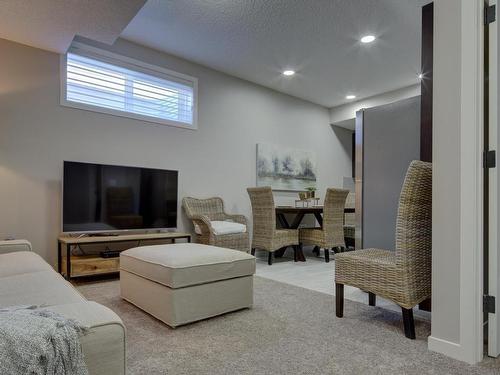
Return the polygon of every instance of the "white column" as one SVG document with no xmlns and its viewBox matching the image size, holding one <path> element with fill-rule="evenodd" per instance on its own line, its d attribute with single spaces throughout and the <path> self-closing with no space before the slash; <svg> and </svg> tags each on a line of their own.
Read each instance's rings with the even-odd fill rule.
<svg viewBox="0 0 500 375">
<path fill-rule="evenodd" d="M 483 29 L 482 20 L 483 0 L 435 0 L 434 5 L 434 68 L 433 121 L 433 231 L 432 332 L 428 342 L 429 349 L 469 363 L 476 363 L 482 359 L 482 193 L 483 79 Z"/>
</svg>

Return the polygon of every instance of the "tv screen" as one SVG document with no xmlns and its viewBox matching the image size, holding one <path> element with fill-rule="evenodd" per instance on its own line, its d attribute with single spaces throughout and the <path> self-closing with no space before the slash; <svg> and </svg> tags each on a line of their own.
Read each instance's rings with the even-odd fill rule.
<svg viewBox="0 0 500 375">
<path fill-rule="evenodd" d="M 177 224 L 177 205 L 178 171 L 96 164 L 64 161 L 63 188 L 63 232 L 111 232 L 119 230 L 135 230 L 161 228 L 175 228 Z"/>
</svg>

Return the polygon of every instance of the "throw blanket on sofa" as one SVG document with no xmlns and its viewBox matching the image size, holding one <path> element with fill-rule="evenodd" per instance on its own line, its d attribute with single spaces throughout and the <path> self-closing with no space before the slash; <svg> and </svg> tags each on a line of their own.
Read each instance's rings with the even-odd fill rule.
<svg viewBox="0 0 500 375">
<path fill-rule="evenodd" d="M 0 374 L 8 375 L 12 374 L 49 375 L 87 375 L 88 371 L 84 362 L 79 337 L 86 329 L 77 322 L 50 311 L 31 306 L 27 307 L 20 307 L 0 309 Z"/>
</svg>

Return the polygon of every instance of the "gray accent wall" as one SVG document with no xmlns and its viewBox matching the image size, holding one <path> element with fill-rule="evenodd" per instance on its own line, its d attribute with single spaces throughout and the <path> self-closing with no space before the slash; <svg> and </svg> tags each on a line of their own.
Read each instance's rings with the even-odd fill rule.
<svg viewBox="0 0 500 375">
<path fill-rule="evenodd" d="M 411 161 L 419 159 L 420 147 L 420 97 L 419 96 L 388 104 L 363 110 L 363 139 L 362 143 L 363 163 L 362 187 L 363 191 L 362 214 L 362 240 L 364 248 L 395 249 L 395 229 L 399 197 L 406 171 Z"/>
<path fill-rule="evenodd" d="M 256 144 L 261 142 L 281 144 L 302 149 L 316 150 L 318 163 L 318 193 L 323 196 L 327 186 L 342 187 L 342 178 L 351 174 L 351 132 L 343 129 L 334 129 L 330 126 L 328 109 L 136 44 L 121 39 L 108 50 L 196 77 L 199 81 L 199 130 L 195 131 L 153 124 L 147 122 L 82 110 L 64 107 L 59 104 L 60 78 L 58 54 L 0 39 L 0 55 L 2 59 L 0 73 L 0 237 L 13 236 L 30 240 L 35 250 L 52 264 L 56 263 L 56 240 L 61 228 L 61 183 L 63 160 L 81 161 L 179 170 L 179 198 L 189 195 L 199 197 L 222 196 L 228 211 L 250 216 L 251 210 L 246 188 L 256 184 Z M 297 193 L 276 193 L 276 203 L 292 205 Z M 180 207 L 178 225 L 180 230 L 192 230 Z M 282 79 L 277 69 L 277 79 Z"/>
</svg>

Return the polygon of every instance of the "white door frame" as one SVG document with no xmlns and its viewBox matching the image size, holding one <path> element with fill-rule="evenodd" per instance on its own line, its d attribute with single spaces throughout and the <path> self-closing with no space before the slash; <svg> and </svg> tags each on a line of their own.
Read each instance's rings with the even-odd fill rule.
<svg viewBox="0 0 500 375">
<path fill-rule="evenodd" d="M 446 37 L 446 44 L 459 51 L 460 67 L 455 79 L 460 82 L 460 93 L 450 91 L 450 96 L 454 99 L 459 98 L 457 102 L 445 103 L 445 107 L 441 107 L 440 99 L 446 102 L 445 87 L 441 81 L 439 100 L 434 94 L 434 118 L 433 125 L 435 130 L 442 126 L 459 131 L 459 154 L 456 161 L 447 160 L 444 164 L 435 157 L 433 161 L 440 173 L 455 173 L 459 171 L 460 186 L 449 186 L 454 191 L 458 190 L 458 202 L 447 202 L 443 207 L 454 203 L 459 210 L 459 218 L 450 217 L 453 222 L 459 221 L 459 250 L 457 254 L 459 261 L 458 269 L 444 269 L 440 272 L 459 272 L 458 284 L 451 287 L 459 289 L 459 301 L 455 300 L 459 311 L 453 310 L 441 305 L 435 292 L 448 293 L 435 284 L 435 273 L 441 270 L 433 268 L 433 293 L 432 334 L 428 342 L 429 349 L 472 364 L 481 361 L 483 357 L 483 316 L 482 307 L 483 285 L 483 175 L 482 162 L 483 140 L 483 97 L 484 77 L 483 70 L 484 34 L 483 17 L 484 5 L 483 0 L 434 0 L 434 37 L 437 38 L 436 29 L 444 33 L 439 35 L 441 45 Z M 438 318 L 451 320 L 456 323 L 458 334 L 451 342 L 449 337 L 439 337 L 440 332 L 439 327 L 434 326 Z M 440 113 L 437 119 L 446 119 L 446 110 L 453 110 L 458 116 L 459 123 L 452 127 L 450 123 L 440 125 L 436 120 L 436 113 Z M 434 43 L 434 65 L 437 62 L 436 58 L 444 55 Z M 436 222 L 433 236 L 439 236 L 440 225 L 446 224 Z M 434 139 L 433 147 L 435 151 L 445 147 Z M 446 263 L 439 257 L 439 266 L 445 267 Z M 438 256 L 439 248 L 434 248 L 432 253 Z M 435 85 L 439 79 L 434 70 Z M 433 151 L 433 156 L 440 153 Z M 444 191 L 441 185 L 439 192 Z"/>
<path fill-rule="evenodd" d="M 460 254 L 461 258 L 460 277 L 460 344 L 463 348 L 463 360 L 470 363 L 477 363 L 483 359 L 483 176 L 484 92 L 484 4 L 483 0 L 462 0 L 462 79 L 461 100 L 462 104 L 461 113 L 461 158 L 460 162 L 461 174 L 461 221 L 460 230 L 461 240 Z M 469 17 L 472 13 L 476 17 Z"/>
<path fill-rule="evenodd" d="M 488 232 L 488 265 L 489 269 L 488 276 L 488 294 L 495 297 L 495 307 L 496 313 L 488 313 L 488 355 L 492 357 L 498 357 L 500 353 L 500 329 L 499 325 L 500 299 L 499 281 L 500 265 L 498 242 L 498 172 L 497 168 L 492 168 L 487 171 L 489 177 L 488 206 L 489 225 Z M 488 150 L 498 150 L 498 124 L 497 120 L 498 102 L 498 86 L 497 82 L 498 68 L 498 23 L 496 21 L 488 25 L 489 31 L 489 59 L 488 63 L 489 67 L 488 78 L 489 82 L 488 89 L 489 113 L 484 113 L 488 118 L 489 145 L 487 145 Z M 488 4 L 497 6 L 497 0 L 488 0 Z M 498 13 L 497 8 L 494 12 Z"/>
</svg>

